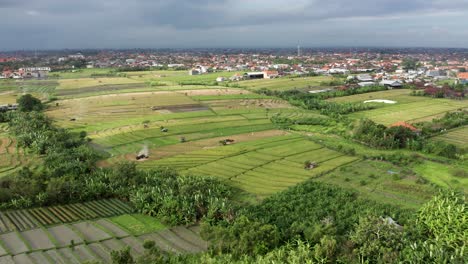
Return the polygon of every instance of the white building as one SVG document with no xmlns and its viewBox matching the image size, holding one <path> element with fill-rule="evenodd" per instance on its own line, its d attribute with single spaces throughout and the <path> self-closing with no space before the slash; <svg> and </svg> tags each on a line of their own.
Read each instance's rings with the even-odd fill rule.
<svg viewBox="0 0 468 264">
<path fill-rule="evenodd" d="M 375 83 L 373 82 L 360 82 L 357 84 L 361 87 L 363 87 L 375 85 Z"/>
<path fill-rule="evenodd" d="M 83 59 L 85 58 L 84 55 L 80 54 L 82 53 L 76 53 L 78 54 L 69 55 L 68 57 L 71 59 Z"/>
<path fill-rule="evenodd" d="M 396 80 L 384 80 L 380 82 L 380 85 L 387 86 L 385 87 L 392 88 L 401 88 L 403 84 L 400 81 Z"/>
</svg>

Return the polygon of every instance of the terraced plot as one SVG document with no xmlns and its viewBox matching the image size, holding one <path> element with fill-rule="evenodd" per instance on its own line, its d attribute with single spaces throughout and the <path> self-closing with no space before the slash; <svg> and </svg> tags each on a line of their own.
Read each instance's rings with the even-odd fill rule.
<svg viewBox="0 0 468 264">
<path fill-rule="evenodd" d="M 454 111 L 458 109 L 468 109 L 468 101 L 462 101 L 447 99 L 442 99 L 424 98 L 427 100 L 419 100 L 419 97 L 415 97 L 418 101 L 406 103 L 389 105 L 379 108 L 367 111 L 358 112 L 350 115 L 357 118 L 366 117 L 385 125 L 389 125 L 399 121 L 406 121 L 411 123 L 425 121 L 430 121 L 434 118 L 444 114 L 450 111 Z"/>
<path fill-rule="evenodd" d="M 32 229 L 43 226 L 49 226 L 64 223 L 68 223 L 88 219 L 93 219 L 101 217 L 107 217 L 124 214 L 132 212 L 132 208 L 130 206 L 119 200 L 113 199 L 101 200 L 83 203 L 29 209 L 8 211 L 0 212 L 0 233 L 3 233 L 13 231 L 22 231 Z"/>
<path fill-rule="evenodd" d="M 148 239 L 155 240 L 157 246 L 162 250 L 177 253 L 196 253 L 206 250 L 208 246 L 207 242 L 200 238 L 198 228 L 176 227 L 170 229 L 164 228 L 158 231 L 149 231 L 144 234 L 135 235 L 112 222 L 112 219 L 100 219 L 96 221 L 79 222 L 72 225 L 60 225 L 45 229 L 38 229 L 21 232 L 11 232 L 0 235 L 1 242 L 0 251 L 0 263 L 82 263 L 86 261 L 102 261 L 109 264 L 111 251 L 120 249 L 129 246 L 133 254 L 139 255 L 144 253 L 143 242 Z M 117 232 L 121 236 L 114 236 Z"/>
<path fill-rule="evenodd" d="M 58 90 L 65 89 L 74 89 L 78 88 L 91 87 L 107 85 L 120 84 L 137 84 L 143 82 L 132 79 L 121 77 L 112 77 L 110 78 L 90 78 L 68 79 L 60 79 L 59 82 Z"/>
<path fill-rule="evenodd" d="M 330 173 L 321 176 L 314 180 L 341 186 L 344 188 L 349 188 L 358 192 L 364 197 L 375 200 L 379 202 L 394 204 L 406 208 L 416 209 L 426 202 L 437 193 L 437 188 L 429 184 L 422 184 L 414 172 L 387 162 L 379 161 L 363 160 L 340 168 Z"/>
<path fill-rule="evenodd" d="M 119 94 L 96 96 L 84 98 L 73 99 L 58 101 L 58 106 L 51 107 L 47 114 L 58 121 L 64 123 L 69 123 L 71 118 L 75 119 L 73 122 L 82 124 L 105 120 L 106 122 L 122 120 L 129 118 L 139 117 L 147 115 L 153 115 L 162 114 L 150 109 L 154 106 L 161 107 L 165 107 L 187 105 L 195 105 L 198 103 L 192 100 L 188 97 L 183 95 L 171 92 L 148 92 L 142 93 Z"/>
<path fill-rule="evenodd" d="M 346 156 L 338 152 L 330 150 L 296 135 L 287 135 L 261 139 L 256 141 L 240 143 L 233 145 L 195 151 L 141 164 L 140 167 L 150 167 L 155 165 L 175 168 L 186 174 L 207 175 L 220 178 L 226 181 L 230 184 L 250 193 L 254 194 L 261 198 L 285 189 L 296 184 L 357 160 L 357 157 Z M 317 168 L 309 170 L 304 169 L 304 163 L 307 159 L 319 163 Z"/>
<path fill-rule="evenodd" d="M 293 78 L 289 78 L 283 77 L 285 78 L 268 79 L 250 80 L 242 81 L 238 83 L 240 86 L 255 90 L 259 89 L 264 88 L 271 90 L 289 90 L 299 88 L 297 89 L 306 88 L 311 90 L 316 89 L 324 89 L 319 87 L 322 82 L 328 82 L 333 80 L 333 77 L 327 76 L 317 76 L 315 77 Z"/>
<path fill-rule="evenodd" d="M 16 146 L 16 141 L 8 135 L 4 134 L 0 134 L 0 178 L 4 176 L 8 175 L 12 173 L 21 167 L 32 163 L 34 159 L 31 155 L 25 156 L 23 151 Z"/>
<path fill-rule="evenodd" d="M 420 101 L 425 101 L 430 100 L 430 98 L 418 96 L 410 96 L 411 90 L 409 89 L 392 89 L 394 90 L 389 90 L 373 92 L 340 97 L 332 98 L 327 100 L 327 101 L 340 103 L 345 102 L 349 102 L 356 103 L 363 102 L 369 100 L 381 99 L 394 101 L 400 104 L 406 103 L 410 103 Z M 377 104 L 383 105 L 383 103 L 379 103 Z"/>
<path fill-rule="evenodd" d="M 441 140 L 455 145 L 463 149 L 468 149 L 468 126 L 463 126 L 463 127 L 451 130 L 441 135 L 437 136 L 432 139 L 436 140 Z"/>
<path fill-rule="evenodd" d="M 169 130 L 163 133 L 159 127 L 136 130 L 132 132 L 122 133 L 108 137 L 95 139 L 94 142 L 109 149 L 110 154 L 121 154 L 130 153 L 134 154 L 140 150 L 145 143 L 151 149 L 167 145 L 180 143 L 180 137 L 185 137 L 187 141 L 191 141 L 195 140 L 239 134 L 275 129 L 275 127 L 268 119 L 252 120 L 245 119 L 216 122 L 216 119 L 211 122 L 203 122 L 203 120 L 199 120 L 198 123 L 165 126 Z"/>
</svg>

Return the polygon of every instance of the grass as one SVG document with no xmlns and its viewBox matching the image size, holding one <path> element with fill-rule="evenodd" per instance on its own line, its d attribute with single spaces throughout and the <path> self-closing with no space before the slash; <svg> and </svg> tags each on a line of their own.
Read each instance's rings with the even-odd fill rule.
<svg viewBox="0 0 468 264">
<path fill-rule="evenodd" d="M 363 102 L 367 100 L 379 99 L 383 99 L 395 101 L 400 104 L 405 103 L 410 103 L 418 101 L 425 101 L 429 98 L 418 96 L 410 96 L 411 89 L 391 89 L 393 90 L 380 91 L 361 94 L 332 98 L 327 100 L 327 101 L 340 103 L 345 102 L 352 102 L 354 103 Z"/>
<path fill-rule="evenodd" d="M 380 108 L 359 112 L 349 115 L 355 118 L 363 118 L 361 117 L 369 118 L 377 122 L 385 125 L 389 125 L 399 121 L 406 121 L 411 123 L 425 121 L 430 121 L 434 118 L 438 117 L 450 111 L 454 111 L 458 109 L 467 109 L 467 103 L 463 101 L 447 99 L 436 99 L 424 97 L 414 97 L 414 101 L 410 102 L 393 104 L 391 105 L 385 105 Z"/>
<path fill-rule="evenodd" d="M 269 79 L 247 80 L 238 82 L 239 86 L 247 88 L 256 90 L 264 88 L 271 90 L 288 90 L 297 88 L 298 89 L 308 88 L 311 89 L 323 89 L 323 87 L 317 87 L 321 86 L 322 82 L 330 82 L 335 78 L 328 76 L 316 76 L 314 77 L 294 78 L 280 77 L 282 78 Z"/>
<path fill-rule="evenodd" d="M 121 94 L 97 96 L 66 100 L 60 100 L 55 102 L 59 106 L 52 106 L 48 109 L 47 114 L 54 119 L 61 125 L 65 127 L 73 127 L 79 125 L 87 125 L 87 123 L 102 122 L 117 122 L 131 118 L 138 118 L 144 116 L 148 116 L 161 115 L 161 113 L 150 109 L 154 106 L 184 105 L 197 104 L 197 102 L 182 94 L 171 92 L 156 92 L 152 93 L 148 92 L 142 93 Z M 76 122 L 69 122 L 69 118 L 75 118 Z"/>
<path fill-rule="evenodd" d="M 437 193 L 437 189 L 429 184 L 418 183 L 418 178 L 415 173 L 402 167 L 399 167 L 387 162 L 367 160 L 363 160 L 340 168 L 330 173 L 317 178 L 314 180 L 337 185 L 344 188 L 349 188 L 355 190 L 363 196 L 383 203 L 388 203 L 407 208 L 416 209 L 421 205 L 430 199 L 433 195 Z"/>
<path fill-rule="evenodd" d="M 450 130 L 447 132 L 433 138 L 435 140 L 441 140 L 455 145 L 463 149 L 468 149 L 468 126 L 464 126 L 462 127 Z"/>
<path fill-rule="evenodd" d="M 88 87 L 108 85 L 129 84 L 136 84 L 143 83 L 132 79 L 121 77 L 107 77 L 105 78 L 90 78 L 68 79 L 60 79 L 58 89 L 72 89 Z"/>
<path fill-rule="evenodd" d="M 58 75 L 58 78 L 64 79 L 83 78 L 90 78 L 95 74 L 109 74 L 111 73 L 115 70 L 111 68 L 94 68 L 90 69 L 78 69 L 70 71 L 65 71 L 51 72 L 50 74 L 51 76 L 56 75 Z"/>
<path fill-rule="evenodd" d="M 413 166 L 413 170 L 418 174 L 434 184 L 440 187 L 447 188 L 451 188 L 458 189 L 466 193 L 468 184 L 468 177 L 464 176 L 457 176 L 457 171 L 464 171 L 464 172 L 468 171 L 468 167 L 464 164 L 452 164 L 451 166 L 447 166 L 447 164 L 438 163 L 430 161 L 425 161 L 424 163 Z"/>
<path fill-rule="evenodd" d="M 162 230 L 167 228 L 159 221 L 153 217 L 145 215 L 139 214 L 126 214 L 115 217 L 109 218 L 110 221 L 116 224 L 124 229 L 134 236 L 137 236 Z"/>
</svg>

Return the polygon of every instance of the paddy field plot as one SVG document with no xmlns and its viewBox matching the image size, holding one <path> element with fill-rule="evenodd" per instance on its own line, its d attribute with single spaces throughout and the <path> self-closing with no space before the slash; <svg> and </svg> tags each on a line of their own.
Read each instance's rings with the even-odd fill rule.
<svg viewBox="0 0 468 264">
<path fill-rule="evenodd" d="M 409 89 L 391 89 L 393 90 L 388 90 L 359 94 L 347 96 L 333 98 L 327 99 L 327 101 L 341 103 L 346 102 L 357 103 L 361 103 L 367 100 L 378 100 L 378 99 L 395 101 L 397 103 L 410 103 L 420 101 L 426 101 L 430 98 L 419 96 L 410 96 L 411 90 Z"/>
<path fill-rule="evenodd" d="M 98 200 L 89 202 L 57 206 L 53 206 L 20 210 L 10 210 L 0 212 L 0 233 L 15 231 L 24 231 L 37 228 L 38 227 L 46 227 L 64 223 L 68 223 L 90 219 L 95 219 L 101 217 L 107 217 L 124 214 L 132 212 L 132 208 L 128 204 L 116 199 L 109 199 L 107 200 Z"/>
<path fill-rule="evenodd" d="M 464 100 L 441 99 L 437 99 L 424 97 L 425 100 L 420 100 L 420 97 L 414 97 L 417 99 L 413 102 L 390 104 L 381 104 L 382 106 L 376 109 L 358 112 L 349 115 L 356 118 L 363 118 L 361 117 L 369 118 L 378 123 L 389 125 L 399 121 L 405 121 L 410 123 L 414 123 L 424 121 L 430 121 L 445 114 L 446 112 L 455 111 L 459 109 L 468 109 L 468 101 Z"/>
<path fill-rule="evenodd" d="M 58 80 L 58 84 L 57 90 L 66 89 L 72 89 L 88 87 L 93 87 L 107 85 L 131 84 L 143 83 L 141 81 L 137 81 L 132 79 L 121 77 L 110 77 L 108 78 L 89 78 L 67 79 L 62 79 Z"/>
<path fill-rule="evenodd" d="M 16 103 L 17 98 L 24 94 L 28 93 L 42 100 L 47 100 L 54 95 L 56 87 L 58 86 L 58 82 L 54 80 L 31 80 L 27 79 L 21 80 L 11 80 L 0 80 L 0 104 L 11 104 Z"/>
<path fill-rule="evenodd" d="M 465 164 L 453 164 L 450 166 L 443 164 L 430 161 L 425 161 L 419 164 L 415 164 L 412 168 L 416 173 L 428 181 L 440 187 L 447 188 L 456 189 L 466 193 L 468 192 L 468 176 L 467 178 L 468 166 Z"/>
<path fill-rule="evenodd" d="M 196 253 L 207 250 L 208 244 L 200 237 L 198 228 L 181 226 L 168 228 L 152 217 L 137 214 L 87 221 L 81 221 L 71 224 L 61 224 L 46 228 L 40 228 L 24 231 L 8 232 L 0 235 L 0 263 L 11 260 L 15 263 L 80 263 L 91 260 L 110 262 L 110 251 L 122 249 L 127 246 L 131 247 L 131 252 L 136 256 L 144 254 L 143 242 L 148 239 L 155 240 L 156 244 L 161 250 L 179 253 Z"/>
<path fill-rule="evenodd" d="M 0 178 L 8 175 L 14 172 L 19 169 L 23 166 L 32 165 L 34 164 L 36 158 L 32 154 L 25 155 L 24 151 L 18 147 L 15 139 L 5 133 L 0 133 Z"/>
<path fill-rule="evenodd" d="M 186 96 L 172 92 L 147 92 L 145 93 L 115 94 L 57 101 L 58 105 L 52 106 L 47 110 L 47 114 L 54 119 L 61 125 L 65 127 L 82 126 L 96 122 L 113 122 L 150 115 L 162 115 L 161 111 L 166 110 L 169 112 L 177 107 L 186 106 L 185 111 L 189 111 L 193 108 L 199 107 L 199 103 Z M 160 107 L 153 111 L 152 107 Z M 74 118 L 76 121 L 69 121 Z"/>
<path fill-rule="evenodd" d="M 242 190 L 255 195 L 259 198 L 263 198 L 294 185 L 332 170 L 343 165 L 357 161 L 356 157 L 347 156 L 307 140 L 298 135 L 285 135 L 261 139 L 254 141 L 219 147 L 199 150 L 139 164 L 140 167 L 163 166 L 175 168 L 185 174 L 203 175 L 216 177 Z M 309 170 L 304 168 L 304 163 L 307 159 L 319 163 L 317 168 Z"/>
<path fill-rule="evenodd" d="M 324 89 L 321 86 L 322 82 L 330 82 L 335 78 L 328 76 L 317 76 L 313 77 L 290 78 L 284 77 L 272 79 L 267 79 L 249 80 L 241 81 L 237 83 L 239 86 L 244 87 L 250 89 L 258 90 L 264 88 L 271 90 L 282 90 L 301 89 L 305 88 L 311 90 Z"/>
<path fill-rule="evenodd" d="M 438 140 L 445 141 L 445 142 L 453 144 L 462 149 L 468 149 L 468 126 L 464 126 L 462 127 L 450 130 L 445 133 L 444 133 L 433 138 L 433 140 Z"/>
<path fill-rule="evenodd" d="M 427 201 L 437 193 L 437 189 L 428 183 L 421 182 L 416 173 L 405 168 L 399 167 L 387 162 L 367 160 L 363 160 L 340 168 L 332 172 L 313 179 L 322 182 L 328 183 L 355 190 L 365 197 L 371 199 L 381 202 L 393 204 L 401 206 L 405 208 L 417 208 Z"/>
</svg>

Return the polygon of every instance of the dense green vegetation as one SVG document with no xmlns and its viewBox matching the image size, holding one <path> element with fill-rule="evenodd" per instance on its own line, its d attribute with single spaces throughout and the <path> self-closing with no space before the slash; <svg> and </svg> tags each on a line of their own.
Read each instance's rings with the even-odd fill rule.
<svg viewBox="0 0 468 264">
<path fill-rule="evenodd" d="M 450 158 L 456 158 L 463 154 L 463 150 L 452 144 L 441 141 L 437 141 L 429 140 L 430 137 L 444 130 L 465 125 L 468 123 L 468 116 L 466 111 L 447 113 L 443 118 L 435 119 L 431 122 L 424 122 L 417 124 L 422 128 L 420 134 L 406 127 L 402 126 L 385 127 L 384 125 L 378 124 L 369 119 L 361 120 L 354 133 L 354 138 L 359 141 L 367 145 L 374 147 L 388 149 L 408 148 L 408 149 L 430 153 Z"/>
<path fill-rule="evenodd" d="M 181 256 L 164 253 L 155 248 L 152 242 L 145 243 L 146 253 L 142 257 L 135 259 L 125 250 L 115 253 L 114 263 L 337 263 L 464 263 L 467 255 L 464 249 L 467 237 L 466 202 L 463 196 L 452 192 L 443 192 L 426 204 L 416 213 L 410 212 L 360 199 L 351 191 L 345 191 L 338 188 L 311 182 L 307 182 L 270 198 L 260 205 L 247 208 L 230 223 L 206 224 L 202 233 L 212 242 L 210 253 L 201 255 Z"/>
</svg>

